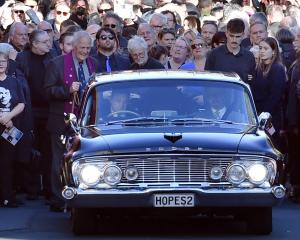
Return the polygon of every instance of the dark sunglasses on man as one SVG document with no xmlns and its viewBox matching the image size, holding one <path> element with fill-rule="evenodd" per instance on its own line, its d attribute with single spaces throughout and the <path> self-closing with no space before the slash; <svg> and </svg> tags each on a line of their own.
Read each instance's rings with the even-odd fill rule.
<svg viewBox="0 0 300 240">
<path fill-rule="evenodd" d="M 101 41 L 102 40 L 105 40 L 110 39 L 108 40 L 112 40 L 115 38 L 112 36 L 107 36 L 104 35 L 100 36 Z"/>
<path fill-rule="evenodd" d="M 113 9 L 111 8 L 107 9 L 97 9 L 99 14 L 103 14 L 105 12 L 106 13 L 110 11 L 113 11 Z"/>
<path fill-rule="evenodd" d="M 24 14 L 24 10 L 14 10 L 14 13 L 19 14 Z"/>
</svg>

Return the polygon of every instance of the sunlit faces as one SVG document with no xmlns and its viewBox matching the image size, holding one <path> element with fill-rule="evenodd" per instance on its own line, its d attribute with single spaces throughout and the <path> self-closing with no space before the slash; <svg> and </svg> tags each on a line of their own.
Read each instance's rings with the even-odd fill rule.
<svg viewBox="0 0 300 240">
<path fill-rule="evenodd" d="M 186 59 L 186 58 L 188 55 L 188 47 L 185 41 L 181 39 L 177 39 L 175 42 L 175 43 L 172 47 L 171 52 L 171 56 L 174 58 Z"/>
<path fill-rule="evenodd" d="M 116 42 L 114 36 L 108 32 L 102 31 L 102 32 L 97 40 L 97 45 L 99 49 L 107 50 L 108 51 L 112 51 L 114 48 Z"/>
<path fill-rule="evenodd" d="M 206 42 L 202 41 L 204 40 L 198 39 L 194 39 L 196 40 L 193 40 L 191 45 L 192 51 L 192 53 L 195 58 L 200 57 L 206 57 L 208 50 L 209 52 L 209 47 L 208 49 Z"/>
<path fill-rule="evenodd" d="M 97 10 L 100 17 L 101 19 L 107 12 L 112 11 L 113 11 L 113 10 L 112 6 L 108 3 L 104 3 L 106 2 L 102 3 L 99 5 L 98 4 Z"/>
<path fill-rule="evenodd" d="M 166 46 L 170 48 L 172 47 L 175 42 L 175 37 L 174 35 L 170 33 L 167 33 L 163 35 L 160 41 L 160 43 L 162 46 Z"/>
<path fill-rule="evenodd" d="M 150 21 L 150 24 L 151 26 L 155 31 L 157 34 L 164 26 L 161 18 L 157 16 L 153 16 Z"/>
<path fill-rule="evenodd" d="M 107 18 L 106 18 L 104 22 L 103 20 L 102 26 L 110 28 L 117 34 L 121 32 L 121 28 L 117 19 L 113 18 L 109 18 L 111 17 Z"/>
<path fill-rule="evenodd" d="M 232 50 L 236 50 L 240 48 L 240 45 L 243 39 L 244 33 L 232 33 L 228 31 L 226 33 L 227 43 L 227 47 Z"/>
<path fill-rule="evenodd" d="M 28 34 L 28 28 L 26 26 L 18 25 L 20 26 L 16 26 L 14 34 L 10 38 L 13 44 L 18 47 L 25 46 L 28 42 L 29 41 Z"/>
<path fill-rule="evenodd" d="M 148 60 L 148 58 L 147 49 L 139 48 L 135 48 L 137 49 L 133 49 L 130 54 L 131 54 L 131 56 L 134 62 L 138 64 L 139 65 L 144 65 Z"/>
<path fill-rule="evenodd" d="M 33 45 L 36 50 L 36 52 L 40 54 L 41 55 L 43 55 L 49 52 L 51 48 L 51 42 L 50 38 L 48 34 L 41 34 L 34 42 L 33 40 Z"/>
<path fill-rule="evenodd" d="M 90 39 L 86 37 L 82 37 L 76 44 L 73 44 L 73 51 L 78 61 L 81 62 L 85 60 L 86 60 L 89 55 L 92 45 Z"/>
<path fill-rule="evenodd" d="M 60 47 L 63 53 L 63 54 L 67 54 L 71 52 L 73 48 L 73 36 L 66 36 L 64 39 L 63 43 L 60 43 Z"/>
<path fill-rule="evenodd" d="M 64 21 L 68 19 L 69 19 L 70 15 L 70 8 L 65 4 L 58 4 L 58 6 L 57 4 L 54 12 L 55 18 L 56 23 L 60 24 Z"/>
<path fill-rule="evenodd" d="M 146 41 L 148 46 L 150 46 L 154 45 L 156 41 L 156 37 L 155 33 L 151 28 L 149 25 L 141 25 L 138 29 L 138 33 L 137 31 L 138 36 L 139 36 L 143 37 L 145 41 Z"/>
<path fill-rule="evenodd" d="M 217 29 L 215 25 L 211 24 L 204 24 L 201 30 L 201 35 L 204 39 L 207 44 L 210 45 L 213 37 L 214 35 L 217 31 Z"/>
<path fill-rule="evenodd" d="M 163 14 L 167 17 L 167 22 L 168 28 L 175 29 L 176 22 L 172 14 L 170 13 L 165 13 L 167 14 Z"/>
<path fill-rule="evenodd" d="M 274 51 L 273 50 L 270 46 L 269 44 L 264 41 L 261 41 L 259 45 L 259 56 L 262 61 L 266 61 L 271 60 L 274 55 Z"/>
<path fill-rule="evenodd" d="M 260 23 L 255 23 L 257 24 L 252 25 L 250 29 L 250 38 L 253 45 L 259 45 L 259 43 L 263 40 L 267 38 L 268 33 L 265 25 Z"/>
<path fill-rule="evenodd" d="M 21 7 L 23 6 L 15 6 L 12 10 L 12 17 L 15 22 L 21 22 L 25 23 L 26 20 L 24 8 Z"/>
</svg>

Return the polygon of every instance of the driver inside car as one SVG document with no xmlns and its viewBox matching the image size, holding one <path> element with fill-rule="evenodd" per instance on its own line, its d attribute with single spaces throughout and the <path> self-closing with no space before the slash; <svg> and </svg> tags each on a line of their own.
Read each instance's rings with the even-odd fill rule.
<svg viewBox="0 0 300 240">
<path fill-rule="evenodd" d="M 123 91 L 115 90 L 116 91 L 112 91 L 112 94 L 110 100 L 110 111 L 107 117 L 110 120 L 128 119 L 132 118 L 139 117 L 139 114 L 128 109 L 129 101 L 129 95 L 128 93 Z"/>
</svg>

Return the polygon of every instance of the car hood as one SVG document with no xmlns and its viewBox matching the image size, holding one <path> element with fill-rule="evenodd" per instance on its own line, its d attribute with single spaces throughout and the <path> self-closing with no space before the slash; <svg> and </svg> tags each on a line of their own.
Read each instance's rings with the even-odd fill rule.
<svg viewBox="0 0 300 240">
<path fill-rule="evenodd" d="M 201 129 L 201 130 L 193 128 L 180 128 L 147 128 L 140 130 L 134 129 L 121 130 L 119 129 L 107 131 L 103 131 L 97 135 L 95 133 L 92 138 L 86 134 L 81 139 L 81 147 L 77 154 L 84 155 L 119 154 L 149 152 L 162 152 L 179 151 L 196 152 L 194 151 L 221 153 L 237 153 L 239 144 L 244 134 L 244 132 L 239 129 L 231 128 Z"/>
</svg>

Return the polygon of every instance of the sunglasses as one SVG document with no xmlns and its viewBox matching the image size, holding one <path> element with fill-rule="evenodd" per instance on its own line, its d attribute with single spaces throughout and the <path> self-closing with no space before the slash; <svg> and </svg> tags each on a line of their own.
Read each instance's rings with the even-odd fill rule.
<svg viewBox="0 0 300 240">
<path fill-rule="evenodd" d="M 19 14 L 24 14 L 24 11 L 22 10 L 14 10 L 14 13 Z"/>
<path fill-rule="evenodd" d="M 63 14 L 63 16 L 67 16 L 69 13 L 68 12 L 56 11 L 56 14 L 59 15 Z"/>
<path fill-rule="evenodd" d="M 105 12 L 105 13 L 113 10 L 112 8 L 108 9 L 98 9 L 98 13 L 101 14 Z"/>
<path fill-rule="evenodd" d="M 191 47 L 192 49 L 196 49 L 197 47 L 201 48 L 206 47 L 206 44 L 202 43 L 197 43 L 199 44 L 192 44 Z"/>
<path fill-rule="evenodd" d="M 52 33 L 53 31 L 53 29 L 44 29 L 44 31 L 48 33 Z"/>
<path fill-rule="evenodd" d="M 112 36 L 107 36 L 104 35 L 100 36 L 101 41 L 102 40 L 105 40 L 110 39 L 108 40 L 112 40 L 115 38 Z"/>
<path fill-rule="evenodd" d="M 105 24 L 104 27 L 112 28 L 113 29 L 117 27 L 117 25 L 115 24 Z"/>
</svg>

